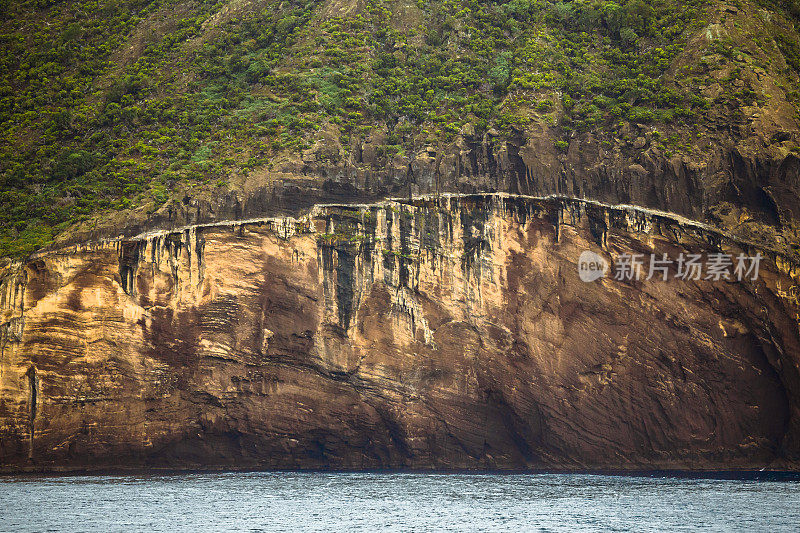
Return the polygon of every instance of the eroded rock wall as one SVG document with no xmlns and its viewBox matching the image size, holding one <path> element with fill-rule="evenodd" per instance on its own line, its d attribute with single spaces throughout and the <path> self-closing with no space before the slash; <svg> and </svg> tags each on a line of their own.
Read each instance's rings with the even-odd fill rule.
<svg viewBox="0 0 800 533">
<path fill-rule="evenodd" d="M 298 216 L 320 203 L 376 202 L 387 197 L 427 194 L 499 192 L 541 196 L 554 194 L 591 199 L 614 204 L 631 204 L 675 213 L 733 230 L 745 238 L 756 220 L 779 232 L 793 227 L 800 216 L 800 159 L 796 153 L 763 154 L 729 146 L 708 151 L 701 164 L 696 158 L 669 156 L 652 147 L 629 154 L 617 148 L 609 150 L 601 139 L 587 133 L 573 140 L 565 154 L 556 150 L 554 133 L 549 130 L 533 136 L 522 136 L 504 141 L 490 135 L 460 135 L 448 146 L 424 149 L 410 157 L 390 161 L 376 157 L 375 145 L 356 146 L 350 159 L 299 161 L 287 165 L 273 175 L 247 178 L 241 188 L 220 188 L 201 196 L 186 195 L 179 201 L 170 201 L 155 212 L 128 212 L 118 217 L 107 216 L 93 221 L 93 225 L 76 226 L 58 237 L 59 242 L 69 244 L 121 235 L 129 237 L 148 230 L 263 216 Z M 746 209 L 748 216 L 727 220 L 719 210 Z"/>
<path fill-rule="evenodd" d="M 308 217 L 257 220 L 198 227 L 46 252 L 0 273 L 0 463 L 7 469 L 103 468 L 116 466 L 337 468 L 610 469 L 690 468 L 694 469 L 797 468 L 800 463 L 800 348 L 796 267 L 778 253 L 745 244 L 707 227 L 668 214 L 562 198 L 476 195 L 436 197 L 359 206 L 317 206 Z M 592 250 L 611 260 L 623 253 L 762 253 L 765 257 L 757 281 L 580 281 L 576 264 L 583 250 Z"/>
</svg>

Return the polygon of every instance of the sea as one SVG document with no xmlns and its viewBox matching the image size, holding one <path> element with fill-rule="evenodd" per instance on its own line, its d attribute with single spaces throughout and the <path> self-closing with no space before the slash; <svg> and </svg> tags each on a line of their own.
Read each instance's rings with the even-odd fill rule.
<svg viewBox="0 0 800 533">
<path fill-rule="evenodd" d="M 767 531 L 800 531 L 800 477 L 765 475 L 711 475 L 692 477 L 657 473 L 636 475 L 410 473 L 234 472 L 226 473 L 187 473 L 163 475 L 0 476 L 0 532 L 57 532 L 246 531 L 540 531 L 544 532 L 577 531 Z"/>
</svg>

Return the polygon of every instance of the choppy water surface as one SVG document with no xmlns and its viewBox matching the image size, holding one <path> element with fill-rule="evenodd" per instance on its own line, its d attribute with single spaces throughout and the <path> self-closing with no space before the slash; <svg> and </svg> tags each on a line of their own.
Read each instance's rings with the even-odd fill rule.
<svg viewBox="0 0 800 533">
<path fill-rule="evenodd" d="M 350 473 L 228 473 L 157 476 L 88 476 L 37 478 L 0 478 L 0 531 L 183 531 L 374 530 L 411 530 L 646 531 L 683 530 L 796 531 L 800 524 L 800 482 L 577 475 L 556 474 L 508 475 Z"/>
</svg>

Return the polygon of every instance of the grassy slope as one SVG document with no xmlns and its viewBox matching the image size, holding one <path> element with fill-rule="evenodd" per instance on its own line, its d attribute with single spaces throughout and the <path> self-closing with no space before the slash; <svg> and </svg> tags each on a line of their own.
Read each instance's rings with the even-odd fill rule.
<svg viewBox="0 0 800 533">
<path fill-rule="evenodd" d="M 479 131 L 491 127 L 502 133 L 537 123 L 554 125 L 562 138 L 553 141 L 564 150 L 573 131 L 623 131 L 625 123 L 654 123 L 665 133 L 660 141 L 667 152 L 704 153 L 700 137 L 709 116 L 739 114 L 775 99 L 789 105 L 778 114 L 796 113 L 799 101 L 800 41 L 795 25 L 800 18 L 800 2 L 733 2 L 727 10 L 714 0 L 628 2 L 518 0 L 491 2 L 460 0 L 292 0 L 68 0 L 64 2 L 0 0 L 0 255 L 20 256 L 45 245 L 68 226 L 105 212 L 141 206 L 153 211 L 173 196 L 226 185 L 231 177 L 264 169 L 311 146 L 321 128 L 336 130 L 346 148 L 378 127 L 388 132 L 381 155 L 411 154 L 424 145 L 447 143 L 469 122 Z M 720 31 L 720 16 L 736 12 L 736 21 Z M 754 83 L 756 71 L 767 73 L 770 84 Z"/>
</svg>

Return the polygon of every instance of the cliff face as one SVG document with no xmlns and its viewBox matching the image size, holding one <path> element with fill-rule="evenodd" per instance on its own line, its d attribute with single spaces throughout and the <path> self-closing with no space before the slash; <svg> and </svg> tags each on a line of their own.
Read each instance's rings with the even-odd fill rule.
<svg viewBox="0 0 800 533">
<path fill-rule="evenodd" d="M 297 216 L 319 203 L 375 202 L 386 197 L 444 193 L 467 194 L 498 192 L 527 195 L 560 195 L 589 198 L 612 204 L 629 204 L 672 212 L 733 231 L 742 238 L 782 245 L 787 253 L 796 253 L 787 243 L 796 242 L 797 222 L 800 217 L 800 157 L 784 150 L 736 146 L 724 139 L 700 157 L 669 155 L 649 141 L 641 150 L 615 145 L 608 149 L 609 141 L 587 133 L 573 138 L 566 153 L 558 153 L 552 131 L 546 128 L 535 135 L 528 134 L 506 141 L 489 135 L 459 135 L 453 143 L 392 161 L 378 158 L 371 143 L 357 145 L 349 158 L 336 139 L 322 139 L 307 155 L 307 159 L 285 163 L 275 175 L 251 176 L 231 190 L 221 189 L 205 194 L 187 193 L 181 201 L 169 202 L 155 212 L 126 212 L 96 220 L 92 225 L 75 227 L 58 238 L 62 246 L 117 235 L 133 236 L 143 231 L 263 216 Z M 643 127 L 629 132 L 643 141 L 653 128 Z M 335 160 L 324 159 L 320 154 L 331 151 L 337 155 Z"/>
<path fill-rule="evenodd" d="M 702 225 L 667 214 L 561 198 L 477 195 L 386 202 L 367 206 L 317 206 L 308 217 L 256 220 L 198 227 L 52 251 L 6 268 L 0 275 L 0 464 L 9 470 L 143 466 L 334 467 L 640 469 L 797 468 L 800 463 L 800 338 L 796 267 L 779 253 L 750 246 Z M 624 254 L 730 253 L 765 256 L 757 281 L 601 280 L 583 283 L 576 262 L 585 249 L 612 261 Z"/>
</svg>

